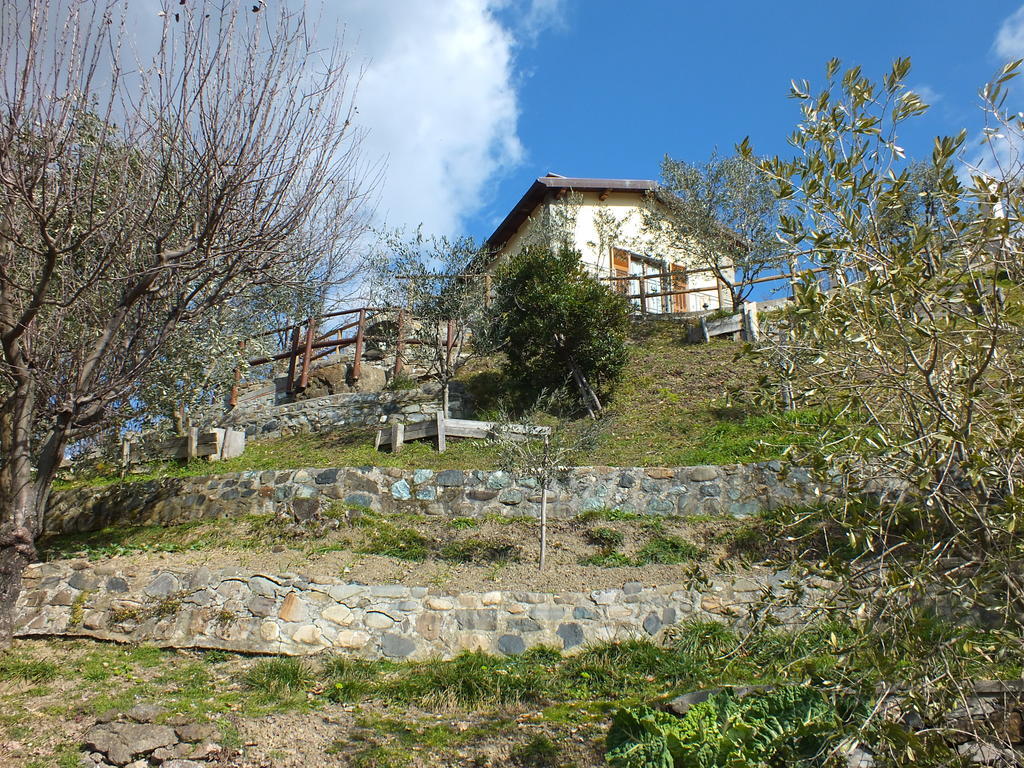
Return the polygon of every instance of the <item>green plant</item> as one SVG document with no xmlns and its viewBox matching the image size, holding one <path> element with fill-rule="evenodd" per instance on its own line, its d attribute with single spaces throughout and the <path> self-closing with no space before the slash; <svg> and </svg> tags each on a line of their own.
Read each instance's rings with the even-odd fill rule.
<svg viewBox="0 0 1024 768">
<path fill-rule="evenodd" d="M 606 741 L 608 763 L 617 768 L 730 768 L 734 766 L 766 767 L 779 765 L 824 766 L 827 762 L 827 744 L 838 733 L 841 723 L 838 711 L 820 691 L 806 686 L 783 686 L 776 689 L 739 696 L 727 689 L 713 694 L 705 701 L 695 704 L 681 717 L 643 707 L 636 709 L 622 709 L 615 716 Z"/>
<path fill-rule="evenodd" d="M 369 539 L 355 551 L 362 553 L 382 555 L 404 560 L 421 561 L 429 557 L 432 542 L 426 537 L 411 528 L 398 527 L 382 520 L 377 522 L 369 529 Z"/>
<path fill-rule="evenodd" d="M 21 657 L 12 651 L 7 651 L 0 655 L 0 680 L 19 680 L 31 683 L 42 683 L 51 681 L 60 677 L 61 671 L 59 666 L 49 661 Z"/>
<path fill-rule="evenodd" d="M 625 537 L 622 532 L 612 528 L 599 526 L 594 528 L 589 529 L 586 533 L 587 540 L 592 544 L 608 549 L 612 549 L 622 545 Z"/>
<path fill-rule="evenodd" d="M 594 404 L 587 390 L 592 387 L 600 395 L 607 394 L 618 380 L 627 361 L 625 342 L 629 321 L 629 302 L 587 273 L 577 251 L 564 247 L 553 250 L 545 247 L 529 246 L 512 256 L 500 270 L 495 286 L 496 297 L 492 309 L 492 341 L 505 352 L 507 363 L 502 373 L 524 396 L 524 402 L 531 402 L 544 390 L 553 391 L 569 385 L 580 392 L 580 399 L 589 409 Z"/>
<path fill-rule="evenodd" d="M 450 541 L 440 548 L 438 555 L 440 559 L 455 562 L 501 563 L 518 562 L 520 558 L 520 548 L 516 545 L 504 541 L 475 538 Z"/>
<path fill-rule="evenodd" d="M 259 701 L 266 703 L 284 705 L 292 704 L 304 697 L 305 692 L 316 682 L 316 669 L 307 659 L 288 657 L 262 660 L 249 669 L 243 679 L 244 684 Z"/>
<path fill-rule="evenodd" d="M 473 528 L 479 526 L 479 521 L 477 518 L 467 517 L 454 517 L 450 522 L 451 527 L 457 530 L 463 530 Z"/>
<path fill-rule="evenodd" d="M 692 543 L 675 536 L 656 536 L 647 542 L 632 558 L 633 564 L 639 566 L 651 564 L 675 564 L 697 559 L 701 554 L 701 549 Z"/>
<path fill-rule="evenodd" d="M 341 702 L 357 701 L 371 692 L 380 671 L 380 666 L 363 660 L 337 656 L 326 660 L 321 667 L 321 677 L 324 687 L 324 694 L 330 701 Z"/>
<path fill-rule="evenodd" d="M 518 746 L 511 751 L 510 758 L 513 764 L 527 768 L 560 768 L 563 764 L 560 759 L 560 749 L 546 734 L 537 734 L 524 744 Z"/>
</svg>

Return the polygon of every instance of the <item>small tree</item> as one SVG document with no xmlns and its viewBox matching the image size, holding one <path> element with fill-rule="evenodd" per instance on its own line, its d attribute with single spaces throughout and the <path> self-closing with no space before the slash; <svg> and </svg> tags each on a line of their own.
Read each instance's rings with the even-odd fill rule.
<svg viewBox="0 0 1024 768">
<path fill-rule="evenodd" d="M 559 402 L 564 399 L 564 392 L 542 392 L 532 406 L 518 418 L 523 423 L 515 423 L 507 410 L 501 413 L 494 429 L 494 440 L 499 449 L 499 463 L 504 470 L 516 476 L 534 478 L 540 486 L 541 504 L 539 524 L 540 557 L 539 566 L 542 571 L 546 565 L 548 530 L 548 493 L 558 479 L 566 474 L 596 443 L 598 431 L 596 422 L 592 421 L 571 427 L 564 421 L 551 419 L 550 412 L 558 409 Z"/>
<path fill-rule="evenodd" d="M 662 163 L 662 186 L 646 210 L 645 220 L 658 239 L 674 248 L 692 254 L 694 266 L 711 271 L 728 290 L 732 307 L 737 311 L 754 288 L 748 281 L 777 271 L 784 263 L 785 255 L 776 236 L 779 204 L 767 180 L 758 170 L 752 158 L 737 156 L 722 157 L 715 152 L 705 164 L 692 164 L 666 156 Z"/>
<path fill-rule="evenodd" d="M 480 250 L 472 238 L 425 237 L 418 229 L 414 236 L 408 237 L 398 230 L 382 237 L 382 247 L 373 254 L 370 264 L 372 301 L 380 305 L 407 308 L 420 324 L 419 339 L 427 352 L 421 359 L 427 366 L 427 374 L 441 384 L 444 415 L 449 415 L 450 384 L 459 365 L 465 362 L 473 347 L 467 342 L 479 332 L 485 304 L 485 288 L 482 276 L 471 273 Z"/>
<path fill-rule="evenodd" d="M 582 266 L 579 252 L 564 247 L 555 250 L 531 245 L 515 255 L 500 269 L 495 286 L 495 300 L 491 314 L 491 343 L 507 355 L 506 376 L 526 395 L 546 390 L 558 390 L 570 382 L 579 393 L 580 401 L 592 415 L 601 409 L 601 397 L 611 390 L 627 362 L 626 342 L 630 308 L 628 300 L 594 278 Z"/>
</svg>

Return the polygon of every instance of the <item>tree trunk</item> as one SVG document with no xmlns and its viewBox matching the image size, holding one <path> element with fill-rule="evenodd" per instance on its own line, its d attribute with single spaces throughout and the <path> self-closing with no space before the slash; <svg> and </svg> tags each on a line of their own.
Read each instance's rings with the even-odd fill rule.
<svg viewBox="0 0 1024 768">
<path fill-rule="evenodd" d="M 545 469 L 542 476 L 541 491 L 540 550 L 540 560 L 539 569 L 544 571 L 546 563 L 547 535 L 547 494 L 549 479 L 548 463 L 550 456 L 550 436 L 545 434 L 544 439 L 545 465 Z"/>
<path fill-rule="evenodd" d="M 42 513 L 37 484 L 34 480 L 31 462 L 31 419 L 34 401 L 34 387 L 29 377 L 17 381 L 14 390 L 0 408 L 0 647 L 10 646 L 13 629 L 13 609 L 21 588 L 21 575 L 24 568 L 36 558 L 34 542 L 39 530 Z"/>
</svg>

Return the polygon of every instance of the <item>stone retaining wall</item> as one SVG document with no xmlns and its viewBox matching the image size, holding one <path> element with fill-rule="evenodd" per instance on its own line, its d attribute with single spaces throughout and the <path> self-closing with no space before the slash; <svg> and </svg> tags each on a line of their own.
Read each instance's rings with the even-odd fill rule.
<svg viewBox="0 0 1024 768">
<path fill-rule="evenodd" d="M 798 587 L 789 583 L 789 573 L 760 571 L 753 575 L 717 577 L 700 590 L 681 585 L 650 587 L 637 583 L 586 593 L 544 593 L 501 591 L 452 595 L 435 588 L 313 581 L 301 575 L 251 572 L 232 567 L 212 571 L 203 566 L 187 572 L 68 561 L 28 566 L 15 613 L 15 635 L 21 637 L 56 635 L 151 643 L 165 647 L 210 648 L 247 652 L 300 655 L 329 650 L 342 651 L 368 658 L 404 658 L 449 657 L 467 649 L 513 655 L 540 644 L 572 652 L 591 643 L 634 637 L 659 637 L 665 628 L 687 617 L 743 621 L 755 613 L 771 612 L 782 625 L 798 626 L 821 585 L 804 580 Z"/>
<path fill-rule="evenodd" d="M 261 402 L 250 404 L 243 403 L 217 420 L 217 425 L 245 431 L 248 438 L 265 439 L 300 433 L 311 433 L 370 427 L 396 420 L 412 423 L 430 418 L 441 408 L 439 386 L 429 384 L 417 389 L 366 393 L 343 393 L 278 405 Z M 452 385 L 450 397 L 450 411 L 453 419 L 467 416 L 464 393 L 457 385 Z"/>
<path fill-rule="evenodd" d="M 129 483 L 103 488 L 80 488 L 54 493 L 46 517 L 46 533 L 98 530 L 111 524 L 177 524 L 193 520 L 259 513 L 287 514 L 302 522 L 313 517 L 324 507 L 339 503 L 368 508 L 381 513 L 412 512 L 436 515 L 475 517 L 490 514 L 538 517 L 541 498 L 535 477 L 518 478 L 501 471 L 465 470 L 441 471 L 364 467 L 244 472 L 212 476 Z M 648 515 L 699 515 L 744 517 L 772 508 L 808 506 L 821 502 L 821 490 L 807 471 L 774 461 L 756 464 L 673 468 L 582 467 L 570 469 L 548 493 L 550 515 L 566 518 L 590 509 L 613 508 Z"/>
</svg>

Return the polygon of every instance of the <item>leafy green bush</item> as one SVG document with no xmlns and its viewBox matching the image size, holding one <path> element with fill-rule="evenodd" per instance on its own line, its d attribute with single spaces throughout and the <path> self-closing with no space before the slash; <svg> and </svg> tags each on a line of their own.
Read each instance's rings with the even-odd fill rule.
<svg viewBox="0 0 1024 768">
<path fill-rule="evenodd" d="M 629 301 L 597 280 L 584 269 L 579 252 L 566 248 L 555 250 L 530 246 L 512 257 L 498 274 L 489 341 L 504 350 L 507 360 L 503 374 L 526 400 L 533 400 L 542 390 L 555 391 L 567 386 L 575 393 L 572 374 L 574 367 L 599 395 L 607 394 L 613 387 L 627 363 L 626 339 L 629 326 Z"/>
<path fill-rule="evenodd" d="M 622 709 L 615 716 L 606 743 L 608 763 L 617 768 L 771 768 L 788 765 L 825 766 L 830 737 L 840 729 L 840 718 L 834 706 L 818 690 L 802 686 L 783 686 L 772 690 L 739 696 L 727 689 L 714 693 L 705 701 L 694 705 L 681 717 L 643 707 L 636 709 Z"/>
</svg>

